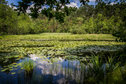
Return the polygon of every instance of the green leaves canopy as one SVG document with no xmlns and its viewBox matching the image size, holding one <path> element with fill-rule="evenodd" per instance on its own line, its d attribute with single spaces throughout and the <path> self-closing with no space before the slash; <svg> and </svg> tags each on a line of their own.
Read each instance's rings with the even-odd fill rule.
<svg viewBox="0 0 126 84">
<path fill-rule="evenodd" d="M 34 18 L 36 18 L 40 15 L 38 14 L 39 10 L 43 7 L 41 6 L 46 6 L 46 10 L 45 8 L 44 12 L 41 13 L 45 14 L 48 18 L 49 16 L 49 19 L 55 17 L 56 17 L 56 20 L 57 18 L 59 22 L 63 22 L 64 20 L 63 21 L 64 18 L 65 12 L 67 16 L 68 15 L 68 11 L 70 10 L 65 11 L 61 11 L 63 8 L 64 6 L 66 10 L 67 9 L 66 5 L 70 3 L 70 0 L 23 0 L 20 2 L 18 2 L 18 6 L 16 7 L 19 9 L 16 9 L 20 11 L 18 12 L 26 13 L 26 11 L 28 8 L 29 7 L 32 5 L 34 5 L 31 9 L 30 7 L 31 12 L 30 15 Z M 84 4 L 90 0 L 80 0 L 81 3 Z M 51 12 L 49 11 L 54 11 L 55 8 L 56 10 L 56 12 Z"/>
</svg>

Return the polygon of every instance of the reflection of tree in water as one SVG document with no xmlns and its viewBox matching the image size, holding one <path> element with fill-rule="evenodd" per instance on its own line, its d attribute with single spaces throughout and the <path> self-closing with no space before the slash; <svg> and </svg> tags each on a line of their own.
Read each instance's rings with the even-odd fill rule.
<svg viewBox="0 0 126 84">
<path fill-rule="evenodd" d="M 45 61 L 43 61 L 39 59 L 37 59 L 37 64 L 36 64 L 38 69 L 41 70 L 41 75 L 43 75 L 43 78 L 44 78 L 47 77 L 48 79 L 48 81 L 51 81 L 52 79 L 53 83 L 54 84 L 71 83 L 73 84 L 78 82 L 79 84 L 81 81 L 81 77 L 80 79 L 81 75 L 81 67 L 79 61 L 77 61 L 63 60 L 63 59 L 60 61 L 55 62 L 51 64 L 44 60 Z M 40 72 L 39 75 L 35 74 L 37 75 L 35 76 L 40 76 Z M 44 79 L 42 80 L 44 81 L 47 80 L 47 79 L 44 80 Z"/>
</svg>

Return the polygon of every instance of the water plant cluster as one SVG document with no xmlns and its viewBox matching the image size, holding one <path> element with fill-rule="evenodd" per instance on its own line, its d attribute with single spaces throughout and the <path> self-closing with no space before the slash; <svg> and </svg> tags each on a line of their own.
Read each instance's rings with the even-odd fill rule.
<svg viewBox="0 0 126 84">
<path fill-rule="evenodd" d="M 29 74 L 33 72 L 33 68 L 35 67 L 35 64 L 33 60 L 29 59 L 25 59 L 24 61 L 20 63 L 21 68 L 25 70 L 27 74 Z"/>
<path fill-rule="evenodd" d="M 86 67 L 83 68 L 84 71 L 85 69 L 83 76 L 84 74 L 85 79 L 84 80 L 85 83 L 89 83 L 90 84 L 94 83 L 94 84 L 98 83 L 105 84 L 103 83 L 108 84 L 117 84 L 115 83 L 120 84 L 125 84 L 126 82 L 125 80 L 126 78 L 125 74 L 126 75 L 125 71 L 126 69 L 125 65 L 123 66 L 121 65 L 121 61 L 119 62 L 115 61 L 115 58 L 113 57 L 104 57 L 107 59 L 102 60 L 104 59 L 99 56 L 92 56 L 91 60 L 88 62 L 87 61 Z"/>
<path fill-rule="evenodd" d="M 117 50 L 122 48 L 125 43 L 126 42 L 116 42 L 114 37 L 110 35 L 106 35 L 102 34 L 98 35 L 97 34 L 87 35 L 89 34 L 83 35 L 77 35 L 63 34 L 59 34 L 53 33 L 55 34 L 49 34 L 51 35 L 46 34 L 32 35 L 13 35 L 3 36 L 0 42 L 0 50 L 1 54 L 3 52 L 13 52 L 26 55 L 29 54 L 36 54 L 41 53 L 45 55 L 51 55 L 56 54 L 54 55 L 65 53 L 64 50 L 67 49 L 73 52 L 78 50 L 73 50 L 73 51 L 69 48 L 73 48 L 71 49 L 78 47 L 80 52 L 84 50 L 89 51 L 93 50 L 93 52 L 95 48 L 96 52 L 98 50 Z M 99 47 L 102 46 L 104 47 Z"/>
<path fill-rule="evenodd" d="M 82 55 L 88 53 L 96 52 L 96 53 L 100 51 L 114 51 L 119 50 L 123 48 L 125 44 L 125 42 L 116 42 L 115 40 L 116 38 L 111 35 L 107 34 L 101 34 L 97 35 L 97 34 L 74 35 L 67 33 L 60 33 L 62 34 L 55 33 L 51 34 L 45 33 L 44 34 L 28 35 L 12 35 L 2 36 L 0 40 L 0 55 L 2 55 L 2 57 L 7 57 L 11 55 L 12 54 L 16 54 L 19 58 L 24 56 L 28 56 L 30 54 L 41 54 L 43 56 L 48 56 L 52 57 L 61 56 L 78 55 Z M 92 41 L 93 40 L 95 41 Z"/>
</svg>

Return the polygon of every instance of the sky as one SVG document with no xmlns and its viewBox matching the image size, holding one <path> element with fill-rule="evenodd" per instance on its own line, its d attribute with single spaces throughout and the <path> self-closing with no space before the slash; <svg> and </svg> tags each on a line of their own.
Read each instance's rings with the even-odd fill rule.
<svg viewBox="0 0 126 84">
<path fill-rule="evenodd" d="M 8 4 L 15 3 L 13 4 L 18 4 L 19 1 L 22 1 L 20 0 L 5 0 L 8 1 Z"/>
<path fill-rule="evenodd" d="M 80 5 L 79 0 L 70 0 L 71 3 L 67 5 L 69 6 L 67 7 L 80 7 L 81 3 Z M 5 0 L 9 2 L 7 3 L 10 4 L 12 3 L 16 5 L 19 3 L 17 2 L 22 0 Z M 94 5 L 95 4 L 95 0 L 90 0 L 89 5 Z"/>
</svg>

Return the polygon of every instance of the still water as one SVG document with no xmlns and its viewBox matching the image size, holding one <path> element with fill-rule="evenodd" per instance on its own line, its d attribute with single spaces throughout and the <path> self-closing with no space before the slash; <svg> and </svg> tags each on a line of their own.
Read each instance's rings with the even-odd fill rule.
<svg viewBox="0 0 126 84">
<path fill-rule="evenodd" d="M 17 64 L 22 62 L 27 59 L 30 59 L 34 61 L 35 66 L 33 70 L 33 72 L 28 75 L 24 72 L 26 71 L 20 68 L 22 67 L 17 66 L 16 69 L 15 69 L 11 71 L 2 71 L 2 64 L 0 64 L 0 84 L 83 84 L 84 82 L 84 75 L 86 71 L 85 70 L 87 69 L 83 69 L 85 65 L 84 65 L 78 60 L 67 60 L 60 57 L 56 58 L 52 58 L 40 57 L 33 54 L 34 55 L 29 55 L 29 57 L 21 59 L 15 63 L 17 63 Z"/>
</svg>

